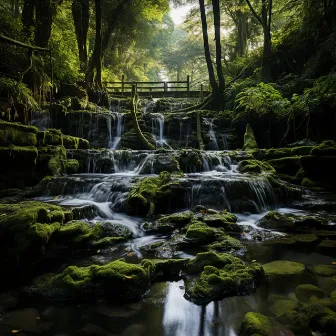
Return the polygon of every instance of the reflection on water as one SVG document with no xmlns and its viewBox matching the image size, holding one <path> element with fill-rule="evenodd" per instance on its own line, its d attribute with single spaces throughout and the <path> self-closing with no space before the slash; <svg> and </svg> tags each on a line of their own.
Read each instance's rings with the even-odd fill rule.
<svg viewBox="0 0 336 336">
<path fill-rule="evenodd" d="M 167 283 L 167 291 L 164 306 L 163 323 L 163 335 L 168 336 L 177 336 L 181 335 L 186 336 L 236 336 L 236 322 L 241 320 L 244 313 L 242 310 L 242 301 L 246 299 L 240 297 L 230 298 L 220 302 L 213 302 L 206 306 L 198 306 L 188 301 L 183 297 L 184 293 L 184 282 L 182 281 Z"/>
</svg>

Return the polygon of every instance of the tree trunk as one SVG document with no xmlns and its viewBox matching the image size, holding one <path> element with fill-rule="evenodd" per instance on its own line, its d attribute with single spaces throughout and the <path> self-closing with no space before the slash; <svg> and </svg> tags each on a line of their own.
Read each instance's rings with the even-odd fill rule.
<svg viewBox="0 0 336 336">
<path fill-rule="evenodd" d="M 218 85 L 216 80 L 214 71 L 212 63 L 209 45 L 208 32 L 206 15 L 205 10 L 204 0 L 199 0 L 201 16 L 202 25 L 202 29 L 204 46 L 205 57 L 209 76 L 209 79 L 213 94 L 216 94 L 218 91 Z"/>
<path fill-rule="evenodd" d="M 215 36 L 216 48 L 216 65 L 217 73 L 219 88 L 218 88 L 220 93 L 224 92 L 225 85 L 225 81 L 222 66 L 222 58 L 221 41 L 221 37 L 220 30 L 221 26 L 220 21 L 220 11 L 219 0 L 212 0 L 213 9 L 214 21 Z"/>
<path fill-rule="evenodd" d="M 102 89 L 101 68 L 102 43 L 102 19 L 101 0 L 95 0 L 95 4 L 96 26 L 96 33 L 94 50 L 92 55 L 86 75 L 86 88 L 91 87 L 94 83 L 98 89 Z M 94 72 L 96 68 L 96 75 Z"/>
<path fill-rule="evenodd" d="M 268 83 L 272 81 L 271 58 L 270 60 L 271 55 L 271 51 L 272 47 L 271 42 L 271 38 L 268 32 L 268 31 L 269 30 L 264 28 L 264 43 L 263 50 L 262 69 L 262 75 L 264 83 Z"/>
<path fill-rule="evenodd" d="M 32 27 L 33 29 L 35 23 L 34 16 L 35 4 L 35 0 L 24 0 L 23 8 L 22 12 L 22 16 L 21 20 L 23 25 L 23 32 L 27 38 L 30 38 L 32 34 Z"/>
<path fill-rule="evenodd" d="M 52 7 L 51 0 L 36 0 L 35 3 L 36 15 L 35 38 L 35 45 L 46 48 L 51 35 L 52 21 Z"/>
<path fill-rule="evenodd" d="M 79 52 L 80 70 L 85 73 L 87 66 L 88 58 L 87 43 L 88 27 L 89 29 L 90 10 L 89 1 L 85 0 L 73 0 L 72 7 L 72 14 L 74 23 L 77 42 Z"/>
<path fill-rule="evenodd" d="M 237 32 L 238 36 L 237 45 L 237 52 L 240 57 L 243 57 L 245 54 L 247 49 L 248 31 L 248 24 L 246 15 L 240 10 L 238 10 L 236 14 L 237 14 Z"/>
</svg>

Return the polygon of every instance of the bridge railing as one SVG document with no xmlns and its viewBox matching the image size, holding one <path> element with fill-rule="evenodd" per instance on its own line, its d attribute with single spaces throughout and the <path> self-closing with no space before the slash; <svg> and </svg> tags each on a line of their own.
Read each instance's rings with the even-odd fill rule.
<svg viewBox="0 0 336 336">
<path fill-rule="evenodd" d="M 124 81 L 124 75 L 121 80 L 123 81 L 105 82 L 107 92 L 112 94 L 116 93 L 124 95 L 124 93 L 128 93 L 132 92 L 132 86 L 135 85 L 136 91 L 139 92 L 155 93 L 158 92 L 172 92 L 181 91 L 189 93 L 190 91 L 190 76 L 187 76 L 187 81 L 154 81 L 150 82 L 132 81 Z"/>
</svg>

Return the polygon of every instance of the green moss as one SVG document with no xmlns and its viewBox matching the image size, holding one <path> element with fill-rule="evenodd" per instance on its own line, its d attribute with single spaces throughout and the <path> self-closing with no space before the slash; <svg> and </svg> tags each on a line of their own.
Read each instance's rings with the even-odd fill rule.
<svg viewBox="0 0 336 336">
<path fill-rule="evenodd" d="M 185 259 L 155 259 L 147 260 L 149 259 L 144 259 L 141 264 L 144 268 L 148 270 L 153 278 L 154 279 L 158 278 L 161 280 L 168 280 L 179 275 L 181 271 L 185 266 L 188 261 Z"/>
<path fill-rule="evenodd" d="M 62 134 L 60 130 L 54 129 L 49 129 L 45 131 L 45 135 L 44 140 L 45 145 L 59 146 L 63 146 Z"/>
<path fill-rule="evenodd" d="M 309 284 L 302 284 L 304 285 L 299 285 L 295 290 L 295 294 L 298 300 L 302 302 L 306 303 L 310 302 L 312 297 L 317 297 L 315 298 L 321 299 L 325 296 L 324 295 L 323 291 L 319 288 L 313 285 Z"/>
<path fill-rule="evenodd" d="M 186 211 L 184 212 L 174 213 L 170 215 L 161 217 L 158 221 L 160 223 L 158 224 L 163 224 L 170 223 L 175 224 L 179 226 L 181 226 L 185 225 L 189 223 L 194 219 L 195 219 L 195 215 L 190 211 Z"/>
<path fill-rule="evenodd" d="M 267 277 L 271 279 L 274 278 L 284 278 L 296 276 L 301 275 L 303 275 L 305 271 L 305 266 L 302 264 L 296 262 L 286 261 L 274 261 L 263 265 L 264 270 Z"/>
<path fill-rule="evenodd" d="M 20 265 L 38 258 L 43 254 L 46 246 L 49 242 L 59 230 L 62 224 L 71 218 L 72 213 L 69 211 L 65 211 L 60 207 L 44 203 L 36 202 L 24 202 L 13 204 L 0 204 L 0 236 L 3 241 L 3 247 L 7 252 L 12 251 L 19 261 Z"/>
<path fill-rule="evenodd" d="M 69 174 L 74 174 L 78 172 L 79 168 L 79 162 L 77 160 L 73 159 L 71 160 L 67 160 L 66 163 L 66 172 Z"/>
<path fill-rule="evenodd" d="M 334 335 L 336 326 L 336 313 L 330 309 L 321 305 L 316 304 L 312 304 L 305 309 L 309 321 L 309 325 L 312 330 L 317 330 L 328 335 Z"/>
<path fill-rule="evenodd" d="M 0 120 L 0 146 L 7 146 L 11 145 L 22 146 L 35 146 L 37 143 L 36 132 L 37 134 L 37 128 L 31 126 L 27 126 L 19 124 L 20 123 L 7 122 Z"/>
<path fill-rule="evenodd" d="M 251 312 L 250 312 L 245 315 L 243 322 L 239 331 L 239 336 L 272 336 L 273 334 L 273 328 L 274 324 L 271 319 L 259 313 Z"/>
<path fill-rule="evenodd" d="M 269 163 L 261 161 L 255 160 L 244 160 L 238 163 L 237 170 L 241 173 L 250 173 L 255 174 L 268 173 L 275 174 L 276 172 L 275 170 Z"/>
<path fill-rule="evenodd" d="M 246 127 L 246 131 L 244 135 L 244 143 L 243 150 L 247 151 L 248 150 L 253 150 L 258 149 L 258 146 L 252 129 L 249 124 Z"/>
<path fill-rule="evenodd" d="M 232 256 L 228 254 L 218 254 L 214 252 L 204 252 L 202 253 L 198 253 L 194 259 L 189 260 L 186 266 L 186 272 L 190 274 L 196 274 L 202 272 L 205 266 L 223 267 L 230 264 L 233 264 L 239 267 L 243 265 L 243 262 L 238 258 Z"/>
<path fill-rule="evenodd" d="M 218 230 L 215 229 L 207 226 L 205 223 L 197 221 L 193 221 L 189 227 L 186 233 L 186 238 L 190 239 L 193 243 L 204 244 L 212 242 L 216 239 L 216 234 L 218 234 Z"/>
<path fill-rule="evenodd" d="M 336 275 L 336 265 L 314 265 L 313 267 L 313 271 L 316 275 L 324 277 L 331 277 Z"/>
<path fill-rule="evenodd" d="M 235 251 L 239 250 L 244 249 L 244 246 L 239 240 L 229 236 L 225 236 L 218 242 L 213 243 L 209 245 L 208 244 L 208 249 L 211 250 L 213 250 L 217 252 L 226 252 Z"/>
<path fill-rule="evenodd" d="M 122 243 L 126 241 L 125 237 L 105 237 L 92 243 L 92 246 L 96 248 L 104 248 L 112 246 L 117 244 Z"/>
<path fill-rule="evenodd" d="M 107 297 L 129 299 L 139 298 L 148 290 L 150 282 L 150 276 L 148 270 L 140 266 L 132 264 L 128 264 L 121 260 L 118 260 L 102 266 L 93 265 L 88 267 L 81 267 L 71 266 L 64 270 L 62 274 L 56 276 L 49 280 L 45 284 L 35 287 L 30 287 L 29 293 L 55 299 L 74 298 L 89 297 L 93 298 L 103 294 Z"/>
<path fill-rule="evenodd" d="M 318 251 L 332 256 L 335 255 L 336 255 L 336 241 L 334 240 L 323 240 L 317 247 L 317 249 Z"/>
<path fill-rule="evenodd" d="M 319 145 L 314 147 L 311 151 L 311 155 L 318 156 L 336 156 L 336 142 L 331 140 L 327 140 L 325 141 L 324 141 L 320 144 Z"/>
<path fill-rule="evenodd" d="M 314 182 L 309 178 L 308 177 L 304 177 L 301 183 L 301 185 L 308 188 L 313 187 L 315 187 L 316 186 Z"/>
<path fill-rule="evenodd" d="M 238 224 L 236 224 L 237 220 L 236 216 L 226 211 L 216 214 L 207 214 L 199 218 L 201 220 L 211 227 L 219 227 L 223 228 L 225 232 L 230 232 L 239 233 L 243 230 L 242 229 Z"/>
<path fill-rule="evenodd" d="M 152 215 L 156 210 L 156 205 L 163 199 L 170 195 L 173 187 L 178 185 L 178 182 L 173 181 L 170 174 L 166 172 L 161 172 L 158 177 L 151 177 L 145 178 L 139 181 L 131 190 L 126 201 L 126 207 L 129 212 L 137 214 Z"/>
<path fill-rule="evenodd" d="M 203 270 L 200 276 L 186 280 L 186 294 L 188 299 L 198 304 L 206 304 L 212 301 L 216 301 L 230 296 L 239 295 L 246 295 L 255 291 L 263 278 L 264 274 L 262 267 L 258 264 L 253 264 L 249 266 L 244 265 L 240 259 L 227 255 L 220 255 L 219 259 L 213 256 L 213 260 L 210 261 L 211 263 L 220 264 L 222 268 L 218 268 L 212 265 L 204 265 Z M 195 268 L 199 270 L 200 268 L 195 263 Z"/>
<path fill-rule="evenodd" d="M 267 161 L 276 171 L 279 174 L 286 174 L 294 177 L 300 168 L 300 160 L 299 156 L 293 156 L 291 157 L 284 157 Z"/>
<path fill-rule="evenodd" d="M 272 314 L 276 319 L 279 322 L 283 325 L 289 328 L 293 331 L 304 331 L 306 328 L 307 322 L 303 314 L 302 316 L 300 309 L 302 305 L 297 302 L 286 297 L 279 297 L 277 298 L 273 298 L 269 299 L 270 303 L 269 309 Z"/>
<path fill-rule="evenodd" d="M 65 135 L 62 136 L 63 140 L 63 146 L 67 149 L 78 149 L 78 146 L 79 138 L 71 136 Z"/>
<path fill-rule="evenodd" d="M 262 227 L 262 228 L 274 230 L 288 232 L 293 232 L 307 228 L 312 229 L 320 228 L 324 226 L 326 222 L 324 218 L 311 216 L 296 216 L 289 214 L 282 214 L 277 212 L 271 211 L 264 216 L 258 223 L 258 226 Z M 303 235 L 301 240 L 306 239 Z M 305 237 L 309 240 L 309 236 Z M 300 238 L 298 235 L 298 241 Z"/>
<path fill-rule="evenodd" d="M 331 300 L 334 302 L 332 303 L 336 303 L 336 290 L 335 290 L 330 294 Z"/>
</svg>

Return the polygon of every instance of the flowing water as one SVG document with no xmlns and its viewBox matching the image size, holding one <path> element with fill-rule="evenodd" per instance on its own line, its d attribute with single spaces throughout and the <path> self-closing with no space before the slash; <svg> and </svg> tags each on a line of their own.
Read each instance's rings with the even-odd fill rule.
<svg viewBox="0 0 336 336">
<path fill-rule="evenodd" d="M 206 306 L 197 306 L 184 298 L 185 289 L 183 280 L 155 283 L 144 298 L 138 303 L 111 303 L 99 298 L 94 302 L 85 302 L 79 303 L 20 300 L 19 309 L 30 308 L 36 309 L 47 332 L 42 335 L 61 336 L 92 335 L 82 330 L 92 325 L 108 331 L 104 335 L 139 336 L 236 336 L 245 314 L 253 310 L 271 316 L 267 299 L 268 289 L 266 285 L 261 286 L 254 295 L 238 297 L 231 297 L 218 302 L 212 302 Z M 89 265 L 96 262 L 105 263 L 122 257 L 131 262 L 137 262 L 144 256 L 143 248 L 157 242 L 164 242 L 170 239 L 170 235 L 148 234 L 143 230 L 144 219 L 122 213 L 123 205 L 133 185 L 141 179 L 151 176 L 156 176 L 162 171 L 167 170 L 172 161 L 171 157 L 179 158 L 181 151 L 165 150 L 151 152 L 143 151 L 117 150 L 124 130 L 125 117 L 118 106 L 108 112 L 91 118 L 89 130 L 81 128 L 80 123 L 73 126 L 77 136 L 82 136 L 86 132 L 86 136 L 98 144 L 97 131 L 104 122 L 108 141 L 106 150 L 67 151 L 70 158 L 85 158 L 86 169 L 83 173 L 51 180 L 44 193 L 36 199 L 69 207 L 91 207 L 93 216 L 83 219 L 93 225 L 97 222 L 103 222 L 121 225 L 132 234 L 132 239 L 122 245 L 97 251 L 94 255 L 83 258 L 76 256 L 68 256 L 73 265 Z M 177 204 L 171 212 L 183 211 L 199 205 L 218 210 L 226 209 L 236 214 L 239 223 L 244 229 L 242 237 L 247 247 L 247 253 L 242 253 L 242 258 L 250 262 L 254 260 L 264 263 L 274 260 L 284 260 L 300 262 L 309 267 L 319 264 L 330 264 L 335 260 L 331 256 L 319 253 L 313 249 L 305 248 L 298 250 L 293 246 L 273 246 L 259 241 L 254 237 L 281 237 L 285 234 L 260 228 L 257 222 L 270 210 L 276 210 L 284 214 L 297 214 L 308 213 L 302 209 L 302 203 L 285 207 L 277 201 L 274 190 L 266 175 L 253 176 L 239 173 L 230 151 L 219 152 L 214 122 L 211 118 L 203 120 L 209 128 L 208 132 L 212 151 L 201 152 L 201 168 L 189 163 L 184 166 L 184 175 L 172 177 L 185 187 Z M 153 103 L 144 106 L 144 113 L 149 113 L 152 119 L 152 133 L 155 135 L 158 147 L 170 148 L 164 137 L 165 120 L 163 114 L 153 112 Z M 180 119 L 179 142 L 188 147 L 188 138 L 191 132 Z M 305 199 L 306 205 L 324 203 L 320 195 L 306 194 Z M 175 252 L 178 257 L 193 258 L 198 251 L 183 250 Z M 227 135 L 221 135 L 224 148 L 227 148 Z M 282 287 L 286 289 L 290 284 L 283 283 Z M 289 296 L 293 294 L 288 290 L 285 294 Z M 39 125 L 48 124 L 46 120 Z"/>
</svg>

